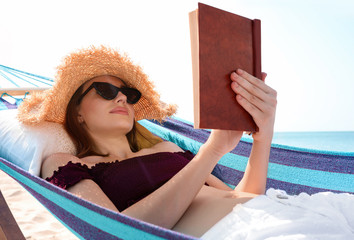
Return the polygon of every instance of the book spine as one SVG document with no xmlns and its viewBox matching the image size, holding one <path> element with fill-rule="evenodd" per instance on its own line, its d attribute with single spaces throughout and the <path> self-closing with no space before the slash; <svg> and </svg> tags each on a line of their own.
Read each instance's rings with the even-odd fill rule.
<svg viewBox="0 0 354 240">
<path fill-rule="evenodd" d="M 253 36 L 253 60 L 254 67 L 253 65 L 254 72 L 254 76 L 260 79 L 261 79 L 261 21 L 257 19 L 254 19 L 252 24 Z"/>
</svg>

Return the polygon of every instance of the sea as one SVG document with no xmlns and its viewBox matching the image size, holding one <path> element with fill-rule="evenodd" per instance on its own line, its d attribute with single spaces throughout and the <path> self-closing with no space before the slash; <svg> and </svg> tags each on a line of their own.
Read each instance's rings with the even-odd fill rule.
<svg viewBox="0 0 354 240">
<path fill-rule="evenodd" d="M 328 132 L 325 131 L 321 132 L 275 132 L 274 134 L 272 143 L 275 145 L 287 146 L 296 148 L 307 149 L 323 151 L 338 152 L 354 153 L 354 131 L 334 131 Z M 246 141 L 250 141 L 251 137 L 244 134 L 243 139 Z"/>
</svg>

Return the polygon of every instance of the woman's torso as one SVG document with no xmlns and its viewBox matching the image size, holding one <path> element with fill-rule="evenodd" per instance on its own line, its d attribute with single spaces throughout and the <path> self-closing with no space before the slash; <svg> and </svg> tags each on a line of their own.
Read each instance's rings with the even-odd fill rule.
<svg viewBox="0 0 354 240">
<path fill-rule="evenodd" d="M 201 189 L 188 208 L 176 225 L 174 226 L 173 230 L 194 236 L 199 237 L 205 233 L 209 229 L 230 212 L 231 212 L 234 206 L 241 203 L 244 203 L 257 196 L 256 194 L 235 192 L 233 191 L 227 191 L 204 185 Z M 157 152 L 151 151 L 146 151 L 137 155 L 152 154 Z M 113 159 L 104 159 L 108 162 Z"/>
<path fill-rule="evenodd" d="M 189 207 L 174 227 L 173 230 L 198 237 L 199 237 L 209 229 L 222 218 L 228 214 L 236 204 L 244 203 L 258 195 L 247 193 L 237 193 L 233 191 L 227 191 L 204 185 L 194 199 Z M 100 163 L 107 163 L 114 162 L 112 158 L 103 157 L 94 157 L 88 157 L 80 160 L 77 162 L 87 165 L 90 169 Z M 135 157 L 157 153 L 160 151 L 151 151 L 145 150 L 135 155 Z M 131 160 L 122 160 L 126 162 Z"/>
</svg>

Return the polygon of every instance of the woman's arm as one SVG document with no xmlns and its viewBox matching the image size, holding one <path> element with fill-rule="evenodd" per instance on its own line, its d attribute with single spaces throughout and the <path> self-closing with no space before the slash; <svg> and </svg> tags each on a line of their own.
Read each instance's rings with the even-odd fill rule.
<svg viewBox="0 0 354 240">
<path fill-rule="evenodd" d="M 185 167 L 166 183 L 158 189 L 137 203 L 123 211 L 124 214 L 161 226 L 168 228 L 172 228 L 182 216 L 193 200 L 210 175 L 213 169 L 223 154 L 213 151 L 212 142 L 208 140 L 200 149 L 196 155 Z"/>
<path fill-rule="evenodd" d="M 166 141 L 159 143 L 152 147 L 153 148 L 157 151 L 161 151 L 161 152 L 165 151 L 174 152 L 178 152 L 185 151 L 179 147 L 179 146 L 172 142 Z M 222 181 L 216 177 L 214 175 L 210 174 L 207 179 L 206 182 L 209 186 L 217 188 L 223 190 L 232 191 L 233 189 L 231 188 Z"/>
<path fill-rule="evenodd" d="M 83 180 L 71 187 L 67 189 L 69 192 L 81 198 L 96 204 L 100 206 L 104 207 L 113 211 L 119 212 L 118 210 L 112 202 L 102 190 L 93 180 L 89 179 L 85 179 Z"/>
<path fill-rule="evenodd" d="M 236 191 L 253 193 L 256 194 L 264 194 L 266 187 L 268 164 L 270 149 L 270 143 L 266 144 L 254 142 L 250 156 L 243 177 L 234 190 Z"/>
<path fill-rule="evenodd" d="M 167 228 L 172 228 L 179 220 L 191 203 L 201 188 L 207 180 L 216 164 L 223 154 L 218 151 L 214 151 L 213 137 L 209 137 L 208 141 L 202 146 L 196 155 L 185 167 L 166 183 L 158 189 L 143 199 L 121 212 L 122 213 L 141 220 Z M 118 212 L 113 204 L 99 187 L 98 185 L 91 180 L 87 179 L 81 181 L 67 190 L 80 197 L 96 204 Z M 50 177 L 60 166 L 64 166 L 68 161 L 79 162 L 78 158 L 69 154 L 54 154 L 44 161 L 42 168 L 42 178 Z M 242 135 L 238 134 L 231 144 L 236 145 Z M 236 146 L 229 146 L 230 149 Z"/>
<path fill-rule="evenodd" d="M 231 75 L 233 89 L 237 94 L 236 99 L 243 108 L 250 113 L 258 127 L 259 131 L 253 134 L 253 146 L 245 172 L 242 179 L 235 189 L 237 191 L 248 192 L 258 194 L 263 194 L 266 188 L 266 184 L 268 165 L 271 143 L 273 135 L 275 116 L 277 101 L 277 92 L 264 83 L 266 75 L 262 74 L 262 81 L 254 77 L 243 71 L 239 70 L 237 72 Z"/>
<path fill-rule="evenodd" d="M 119 212 L 118 210 L 112 202 L 104 193 L 101 189 L 93 180 L 89 179 L 84 179 L 79 182 L 73 186 L 68 188 L 67 191 L 81 198 L 111 210 Z M 52 176 L 54 172 L 58 170 L 60 166 L 61 167 L 66 165 L 69 161 L 76 162 L 80 162 L 80 159 L 70 154 L 64 153 L 56 153 L 51 155 L 46 159 L 43 162 L 41 169 L 41 177 L 45 179 Z"/>
<path fill-rule="evenodd" d="M 209 186 L 219 189 L 228 191 L 232 191 L 233 189 L 231 188 L 222 181 L 216 177 L 214 175 L 210 174 L 206 182 Z"/>
</svg>

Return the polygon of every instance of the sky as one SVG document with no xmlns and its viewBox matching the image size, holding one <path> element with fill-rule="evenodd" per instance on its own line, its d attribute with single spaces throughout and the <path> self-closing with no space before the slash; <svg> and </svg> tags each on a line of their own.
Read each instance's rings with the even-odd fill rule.
<svg viewBox="0 0 354 240">
<path fill-rule="evenodd" d="M 106 45 L 127 53 L 135 63 L 141 65 L 155 85 L 163 101 L 179 105 L 177 116 L 192 122 L 193 116 L 192 73 L 188 13 L 196 9 L 198 1 L 143 0 L 117 1 L 110 0 L 84 1 L 55 0 L 51 1 L 39 0 L 0 0 L 2 10 L 0 16 L 0 64 L 47 77 L 54 77 L 56 68 L 64 56 L 75 50 L 92 45 Z M 200 2 L 252 19 L 260 19 L 262 23 L 262 70 L 268 74 L 266 83 L 278 91 L 278 103 L 275 126 L 275 131 L 354 131 L 354 2 L 350 0 L 225 0 L 206 0 Z"/>
</svg>

